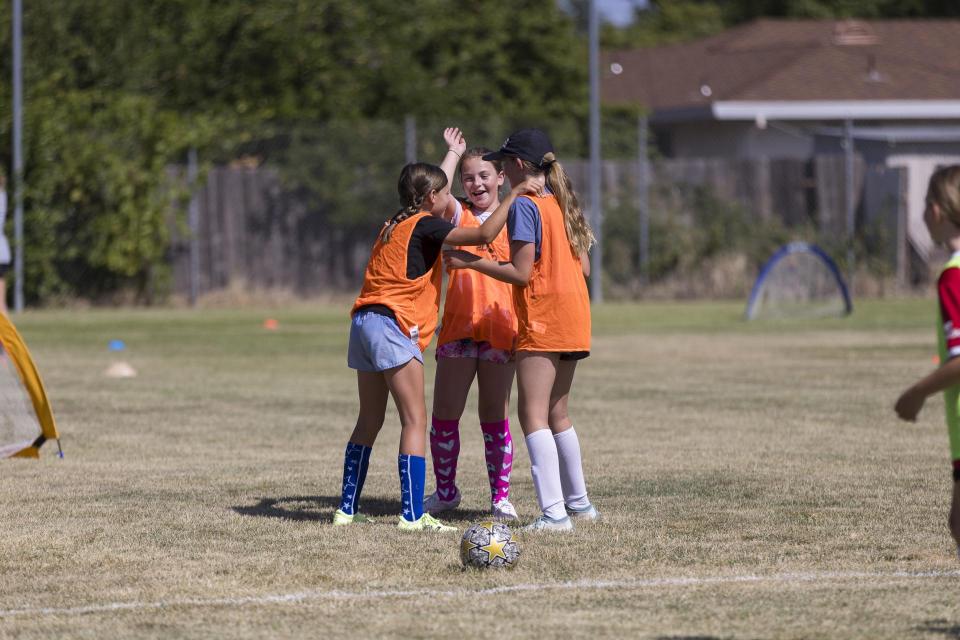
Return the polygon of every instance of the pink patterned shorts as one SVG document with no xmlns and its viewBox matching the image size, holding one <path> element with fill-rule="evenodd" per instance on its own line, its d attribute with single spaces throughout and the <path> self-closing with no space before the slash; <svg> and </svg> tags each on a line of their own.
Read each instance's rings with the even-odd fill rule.
<svg viewBox="0 0 960 640">
<path fill-rule="evenodd" d="M 477 342 L 470 339 L 462 339 L 439 345 L 436 350 L 436 358 L 471 358 L 498 364 L 505 364 L 514 360 L 514 354 L 510 351 L 494 348 L 489 342 L 483 341 Z"/>
</svg>

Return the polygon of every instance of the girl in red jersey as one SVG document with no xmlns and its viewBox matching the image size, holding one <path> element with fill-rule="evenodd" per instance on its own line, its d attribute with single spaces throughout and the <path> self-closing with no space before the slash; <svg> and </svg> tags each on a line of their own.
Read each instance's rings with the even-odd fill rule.
<svg viewBox="0 0 960 640">
<path fill-rule="evenodd" d="M 453 205 L 446 176 L 439 167 L 423 163 L 405 165 L 397 185 L 402 207 L 381 229 L 368 262 L 360 295 L 353 307 L 347 366 L 357 370 L 360 411 L 345 451 L 341 503 L 333 518 L 334 525 L 347 525 L 366 520 L 357 510 L 372 447 L 384 420 L 388 395 L 392 395 L 400 415 L 401 429 L 398 465 L 401 488 L 401 514 L 398 525 L 401 530 L 455 531 L 423 511 L 426 427 L 422 352 L 426 348 L 436 326 L 442 273 L 438 267 L 442 245 L 478 245 L 492 242 L 503 227 L 509 206 L 518 194 L 538 190 L 529 183 L 519 184 L 496 210 L 479 228 L 457 228 L 442 218 Z"/>
<path fill-rule="evenodd" d="M 473 380 L 477 378 L 479 420 L 483 436 L 493 518 L 503 520 L 517 520 L 516 510 L 508 499 L 513 456 L 513 446 L 509 425 L 509 403 L 515 368 L 513 350 L 516 342 L 517 326 L 510 285 L 469 270 L 455 270 L 450 273 L 436 353 L 437 361 L 430 445 L 437 490 L 424 500 L 424 509 L 432 514 L 456 508 L 462 499 L 455 482 L 460 448 L 459 424 Z M 440 166 L 451 182 L 458 167 L 467 202 L 457 202 L 451 223 L 462 228 L 478 227 L 500 206 L 499 189 L 505 181 L 499 162 L 483 160 L 482 156 L 491 150 L 483 148 L 467 149 L 459 129 L 449 128 L 443 132 L 448 151 Z M 471 250 L 475 255 L 501 261 L 509 260 L 509 242 L 504 228 L 494 241 Z"/>
<path fill-rule="evenodd" d="M 951 256 L 942 269 L 938 281 L 938 302 L 940 321 L 938 325 L 939 367 L 904 391 L 896 402 L 895 411 L 901 419 L 914 422 L 927 397 L 939 392 L 944 393 L 946 419 L 953 467 L 953 492 L 948 524 L 960 556 L 960 356 L 960 267 L 960 164 L 939 168 L 930 178 L 924 214 L 924 221 L 933 240 L 951 251 Z"/>
<path fill-rule="evenodd" d="M 531 179 L 545 179 L 549 192 L 542 196 L 519 198 L 509 206 L 508 223 L 511 254 L 510 261 L 498 262 L 463 251 L 445 251 L 445 263 L 451 268 L 469 268 L 512 284 L 518 323 L 517 368 L 519 417 L 531 462 L 533 480 L 542 514 L 527 528 L 531 530 L 560 531 L 573 529 L 571 517 L 596 521 L 600 515 L 588 499 L 582 468 L 579 441 L 568 414 L 568 401 L 577 361 L 589 355 L 591 319 L 589 298 L 584 277 L 588 271 L 587 253 L 594 239 L 568 178 L 556 158 L 547 134 L 537 129 L 524 129 L 511 134 L 499 151 L 484 156 L 484 160 L 502 160 L 504 171 L 512 186 Z"/>
</svg>

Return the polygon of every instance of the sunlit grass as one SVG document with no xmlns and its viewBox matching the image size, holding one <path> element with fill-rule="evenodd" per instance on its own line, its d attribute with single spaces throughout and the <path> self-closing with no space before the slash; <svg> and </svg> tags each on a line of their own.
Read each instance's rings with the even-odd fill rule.
<svg viewBox="0 0 960 640">
<path fill-rule="evenodd" d="M 367 527 L 333 529 L 328 522 L 338 499 L 343 447 L 357 414 L 355 376 L 345 365 L 348 305 L 231 311 L 150 310 L 30 312 L 16 319 L 44 375 L 62 432 L 66 459 L 57 460 L 48 444 L 40 461 L 4 461 L 0 522 L 0 610 L 263 596 L 284 593 L 413 589 L 464 590 L 462 595 L 355 600 L 320 597 L 290 604 L 175 606 L 80 614 L 34 614 L 0 619 L 0 637 L 213 637 L 342 636 L 449 637 L 453 635 L 652 637 L 941 637 L 960 624 L 960 611 L 949 580 L 831 580 L 552 591 L 549 587 L 568 580 L 617 581 L 659 577 L 776 576 L 794 573 L 952 570 L 958 568 L 945 525 L 950 472 L 941 400 L 933 398 L 915 426 L 897 423 L 890 408 L 899 390 L 932 366 L 934 313 L 931 299 L 858 303 L 851 318 L 747 323 L 740 303 L 655 303 L 595 308 L 593 355 L 579 366 L 571 407 L 583 445 L 587 483 L 606 521 L 565 536 L 525 538 L 520 567 L 507 573 L 460 572 L 455 537 L 403 535 L 394 529 L 399 491 L 396 473 L 397 419 L 390 414 L 375 448 L 362 504 L 378 521 Z M 490 507 L 474 400 L 462 420 L 460 479 L 465 503 L 446 519 L 463 529 Z M 525 450 L 514 419 L 517 448 L 512 497 L 525 519 L 537 513 Z M 129 362 L 140 374 L 129 380 L 108 379 L 102 373 L 117 358 Z M 471 598 L 477 588 L 542 584 L 541 589 Z M 433 375 L 432 349 L 426 360 L 429 392 Z M 122 353 L 108 350 L 111 339 L 126 342 Z M 278 320 L 275 332 L 262 327 L 267 317 Z"/>
</svg>

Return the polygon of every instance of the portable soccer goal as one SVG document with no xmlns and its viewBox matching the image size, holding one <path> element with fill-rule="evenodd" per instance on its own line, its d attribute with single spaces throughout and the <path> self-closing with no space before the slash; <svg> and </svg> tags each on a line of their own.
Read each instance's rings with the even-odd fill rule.
<svg viewBox="0 0 960 640">
<path fill-rule="evenodd" d="M 804 242 L 793 242 L 779 248 L 761 269 L 750 294 L 745 314 L 747 320 L 762 318 L 818 317 L 849 315 L 852 311 L 852 304 L 848 289 L 834 261 L 821 249 L 815 245 Z"/>
<path fill-rule="evenodd" d="M 0 312 L 0 458 L 13 457 L 39 457 L 40 448 L 46 440 L 56 440 L 60 457 L 63 455 L 52 411 L 40 376 L 26 345 L 10 320 Z"/>
</svg>

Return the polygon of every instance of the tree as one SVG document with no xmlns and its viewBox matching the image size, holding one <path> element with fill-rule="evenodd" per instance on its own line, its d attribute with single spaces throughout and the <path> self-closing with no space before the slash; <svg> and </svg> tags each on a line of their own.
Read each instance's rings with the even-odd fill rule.
<svg viewBox="0 0 960 640">
<path fill-rule="evenodd" d="M 602 40 L 603 46 L 607 48 L 627 48 L 653 46 L 689 40 L 712 35 L 723 30 L 729 22 L 725 19 L 723 7 L 720 2 L 699 0 L 651 0 L 646 9 L 636 9 L 634 22 L 623 29 L 608 25 L 603 29 Z"/>
<path fill-rule="evenodd" d="M 163 283 L 169 217 L 173 202 L 164 167 L 181 161 L 188 147 L 198 147 L 203 157 L 224 161 L 251 150 L 269 160 L 297 162 L 289 175 L 309 191 L 318 209 L 331 212 L 340 225 L 360 224 L 372 215 L 359 199 L 346 197 L 371 176 L 357 176 L 342 152 L 352 137 L 370 137 L 353 155 L 380 154 L 382 122 L 400 123 L 408 113 L 424 120 L 480 121 L 499 113 L 498 129 L 516 123 L 569 122 L 561 131 L 564 144 L 584 148 L 583 130 L 575 124 L 586 114 L 586 51 L 570 17 L 551 0 L 485 0 L 468 4 L 447 0 L 418 0 L 414 2 L 333 0 L 49 0 L 24 4 L 26 138 L 27 292 L 30 301 L 77 295 L 99 297 L 129 288 L 145 299 Z M 10 3 L 0 1 L 0 60 L 10 69 Z M 9 150 L 9 84 L 0 83 L 0 138 Z M 313 162 L 304 143 L 322 124 L 339 144 L 314 145 Z M 321 169 L 326 182 L 306 174 Z"/>
</svg>

